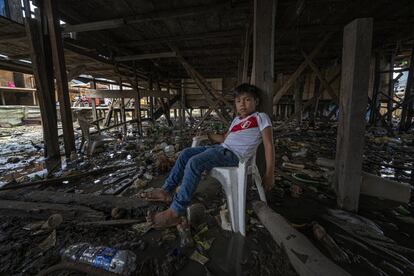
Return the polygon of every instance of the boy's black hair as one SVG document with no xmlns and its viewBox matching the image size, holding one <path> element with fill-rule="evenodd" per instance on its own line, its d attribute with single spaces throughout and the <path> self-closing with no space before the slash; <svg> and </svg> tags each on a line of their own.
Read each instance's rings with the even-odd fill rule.
<svg viewBox="0 0 414 276">
<path fill-rule="evenodd" d="M 247 83 L 243 83 L 241 84 L 235 88 L 234 87 L 233 94 L 234 98 L 238 97 L 243 94 L 248 94 L 254 97 L 255 100 L 260 100 L 260 89 L 254 85 L 252 85 Z"/>
</svg>

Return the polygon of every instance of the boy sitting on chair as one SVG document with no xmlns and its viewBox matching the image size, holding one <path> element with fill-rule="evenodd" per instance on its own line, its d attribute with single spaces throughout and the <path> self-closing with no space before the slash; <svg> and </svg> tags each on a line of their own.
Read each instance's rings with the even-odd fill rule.
<svg viewBox="0 0 414 276">
<path fill-rule="evenodd" d="M 263 141 L 265 154 L 266 166 L 266 170 L 263 179 L 264 189 L 269 190 L 274 186 L 274 149 L 272 133 L 271 121 L 267 114 L 257 112 L 256 108 L 259 103 L 259 89 L 255 86 L 248 84 L 242 84 L 235 88 L 234 93 L 236 110 L 238 115 L 232 122 L 228 131 L 225 135 L 215 134 L 207 134 L 210 141 L 220 144 L 209 146 L 202 146 L 183 149 L 162 188 L 140 195 L 149 201 L 155 201 L 171 203 L 170 208 L 160 213 L 151 214 L 149 218 L 153 223 L 155 228 L 162 228 L 174 226 L 181 222 L 181 216 L 185 215 L 186 210 L 199 183 L 202 172 L 210 170 L 215 167 L 237 167 L 240 159 L 250 158 L 256 151 L 259 144 Z M 173 194 L 176 190 L 179 185 L 178 193 Z"/>
</svg>

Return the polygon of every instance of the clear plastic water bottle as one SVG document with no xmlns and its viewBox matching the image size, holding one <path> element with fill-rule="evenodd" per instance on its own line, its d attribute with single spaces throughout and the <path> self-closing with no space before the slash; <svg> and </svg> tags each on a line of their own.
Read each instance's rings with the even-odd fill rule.
<svg viewBox="0 0 414 276">
<path fill-rule="evenodd" d="M 65 260 L 77 263 L 82 263 L 90 265 L 108 271 L 118 274 L 123 275 L 129 275 L 135 270 L 136 266 L 136 255 L 132 252 L 128 250 L 119 250 L 108 247 L 100 246 L 93 246 L 87 243 L 81 243 L 72 245 L 62 251 L 62 258 Z"/>
</svg>

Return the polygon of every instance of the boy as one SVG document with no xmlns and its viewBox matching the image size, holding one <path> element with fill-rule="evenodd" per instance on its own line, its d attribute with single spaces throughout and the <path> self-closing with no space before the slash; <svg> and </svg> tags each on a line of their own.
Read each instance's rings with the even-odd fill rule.
<svg viewBox="0 0 414 276">
<path fill-rule="evenodd" d="M 210 146 L 203 146 L 184 149 L 181 153 L 169 175 L 161 189 L 156 189 L 149 193 L 141 195 L 146 199 L 150 201 L 171 202 L 170 208 L 162 212 L 151 214 L 149 219 L 153 222 L 155 228 L 162 228 L 174 226 L 181 222 L 181 218 L 184 214 L 198 185 L 202 171 L 208 171 L 215 167 L 227 167 L 238 166 L 240 158 L 250 158 L 259 144 L 263 141 L 265 151 L 266 167 L 266 171 L 263 180 L 264 186 L 266 190 L 270 190 L 274 184 L 274 149 L 271 122 L 267 114 L 256 112 L 256 108 L 259 103 L 259 89 L 253 85 L 247 84 L 240 84 L 234 91 L 236 109 L 238 116 L 232 122 L 228 132 L 224 135 L 216 134 L 208 134 L 208 138 L 212 141 L 221 144 Z M 174 196 L 173 193 L 181 181 L 181 184 L 178 191 Z"/>
</svg>

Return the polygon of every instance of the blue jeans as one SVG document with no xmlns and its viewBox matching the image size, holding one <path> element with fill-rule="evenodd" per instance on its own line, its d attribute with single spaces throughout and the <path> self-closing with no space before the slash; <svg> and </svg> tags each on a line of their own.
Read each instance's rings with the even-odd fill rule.
<svg viewBox="0 0 414 276">
<path fill-rule="evenodd" d="M 199 183 L 202 172 L 210 170 L 215 167 L 231 167 L 238 166 L 239 159 L 234 153 L 220 145 L 216 145 L 212 146 L 203 146 L 191 148 L 187 148 L 182 151 L 164 184 L 162 188 L 166 191 L 171 194 L 175 191 L 176 187 L 181 183 L 179 190 L 174 196 L 170 207 L 178 214 L 182 215 L 185 214 L 186 210 Z"/>
</svg>

